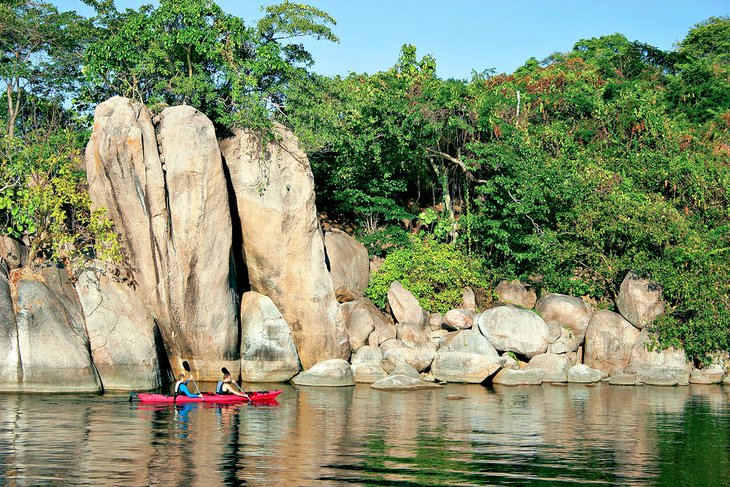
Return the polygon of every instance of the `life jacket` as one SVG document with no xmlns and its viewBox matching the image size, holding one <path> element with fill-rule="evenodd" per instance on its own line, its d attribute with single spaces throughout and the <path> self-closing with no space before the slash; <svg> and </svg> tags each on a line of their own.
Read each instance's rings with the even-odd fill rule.
<svg viewBox="0 0 730 487">
<path fill-rule="evenodd" d="M 181 392 L 179 390 L 180 386 L 183 382 L 178 380 L 175 385 L 174 392 L 175 395 L 177 395 Z"/>
<path fill-rule="evenodd" d="M 218 381 L 216 387 L 215 393 L 219 395 L 223 395 L 230 394 L 232 393 L 228 391 L 224 391 L 223 388 L 224 381 Z"/>
</svg>

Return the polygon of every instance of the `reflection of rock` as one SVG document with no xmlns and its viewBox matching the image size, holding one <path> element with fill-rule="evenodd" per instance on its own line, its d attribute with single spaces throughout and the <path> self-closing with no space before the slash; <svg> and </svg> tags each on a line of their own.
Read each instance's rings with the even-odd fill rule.
<svg viewBox="0 0 730 487">
<path fill-rule="evenodd" d="M 622 315 L 637 328 L 642 329 L 651 322 L 664 311 L 664 303 L 661 297 L 661 289 L 657 284 L 645 279 L 641 279 L 633 272 L 629 272 L 621 284 L 619 293 L 617 297 L 616 303 L 619 310 Z"/>
<path fill-rule="evenodd" d="M 480 314 L 476 319 L 476 323 L 480 331 L 498 351 L 512 351 L 524 355 L 529 358 L 546 351 L 548 342 L 548 329 L 543 319 L 534 312 L 511 305 L 506 305 L 492 308 Z"/>
<path fill-rule="evenodd" d="M 36 279 L 22 278 L 17 283 L 17 321 L 20 363 L 22 364 L 22 381 L 18 388 L 25 392 L 96 392 L 101 390 L 101 382 L 92 361 L 87 337 L 78 331 L 84 329 L 84 324 L 75 321 L 75 315 L 80 316 L 80 309 L 73 313 L 64 306 L 64 302 L 41 281 Z"/>
<path fill-rule="evenodd" d="M 305 369 L 327 359 L 350 359 L 350 346 L 343 316 L 336 298 L 332 278 L 325 264 L 324 239 L 319 225 L 315 204 L 314 181 L 307 157 L 299 147 L 295 137 L 281 125 L 275 125 L 275 131 L 281 140 L 266 144 L 256 132 L 240 130 L 220 143 L 235 195 L 243 242 L 243 252 L 252 289 L 271 298 L 290 326 L 301 362 Z"/>
<path fill-rule="evenodd" d="M 350 365 L 346 360 L 338 359 L 331 359 L 316 364 L 309 369 L 295 376 L 291 381 L 294 385 L 307 386 L 330 387 L 351 386 L 355 383 Z"/>
<path fill-rule="evenodd" d="M 256 292 L 252 291 L 244 293 L 241 304 L 241 377 L 244 382 L 286 382 L 299 372 L 300 366 L 296 349 L 289 326 L 271 299 Z"/>
<path fill-rule="evenodd" d="M 144 304 L 128 285 L 110 280 L 90 269 L 81 274 L 76 284 L 79 299 L 85 316 L 92 357 L 100 376 L 105 390 L 148 390 L 162 387 L 162 378 L 158 360 L 157 337 L 157 327 Z"/>
<path fill-rule="evenodd" d="M 324 237 L 326 252 L 329 264 L 336 296 L 338 301 L 342 303 L 354 300 L 363 296 L 369 280 L 369 258 L 367 249 L 358 241 L 346 233 L 339 230 L 333 230 L 325 233 Z"/>
<path fill-rule="evenodd" d="M 417 379 L 404 375 L 392 375 L 379 380 L 370 385 L 373 389 L 386 390 L 410 390 L 442 388 L 442 385 Z"/>
</svg>

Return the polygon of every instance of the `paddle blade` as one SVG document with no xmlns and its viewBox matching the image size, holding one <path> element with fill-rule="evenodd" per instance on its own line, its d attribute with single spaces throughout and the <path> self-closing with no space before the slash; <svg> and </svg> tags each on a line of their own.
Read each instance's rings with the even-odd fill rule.
<svg viewBox="0 0 730 487">
<path fill-rule="evenodd" d="M 227 368 L 222 366 L 221 371 L 224 375 L 230 375 L 230 374 Z"/>
<path fill-rule="evenodd" d="M 187 372 L 191 372 L 191 369 L 189 363 L 187 361 L 183 361 L 182 363 L 183 367 Z"/>
</svg>

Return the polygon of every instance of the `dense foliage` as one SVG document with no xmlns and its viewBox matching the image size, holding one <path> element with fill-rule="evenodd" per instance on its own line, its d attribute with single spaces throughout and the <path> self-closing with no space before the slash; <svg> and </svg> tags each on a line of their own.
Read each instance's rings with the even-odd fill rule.
<svg viewBox="0 0 730 487">
<path fill-rule="evenodd" d="M 530 59 L 512 74 L 474 73 L 470 80 L 440 79 L 432 56 L 418 57 L 415 46 L 406 45 L 392 69 L 372 74 L 326 77 L 307 71 L 313 59 L 296 40 L 303 36 L 336 41 L 329 14 L 309 6 L 288 2 L 265 8 L 260 20 L 251 23 L 226 13 L 213 0 L 161 0 L 158 5 L 119 12 L 110 0 L 85 0 L 97 10 L 89 20 L 43 2 L 12 0 L 0 2 L 2 104 L 0 221 L 3 232 L 24 240 L 38 256 L 71 259 L 75 255 L 116 254 L 109 222 L 90 212 L 79 163 L 92 106 L 115 94 L 139 99 L 156 110 L 172 104 L 191 104 L 208 114 L 221 129 L 239 126 L 266 128 L 274 118 L 293 128 L 308 151 L 315 176 L 319 210 L 354 223 L 360 239 L 387 261 L 368 292 L 381 305 L 385 281 L 399 278 L 432 310 L 449 307 L 464 285 L 487 287 L 502 278 L 518 278 L 549 291 L 589 297 L 610 308 L 623 276 L 631 269 L 660 283 L 670 308 L 654 326 L 663 344 L 681 345 L 699 362 L 716 350 L 730 350 L 730 140 L 730 19 L 711 18 L 693 27 L 673 51 L 664 51 L 618 34 L 578 40 L 570 52 L 554 54 L 542 61 Z"/>
</svg>

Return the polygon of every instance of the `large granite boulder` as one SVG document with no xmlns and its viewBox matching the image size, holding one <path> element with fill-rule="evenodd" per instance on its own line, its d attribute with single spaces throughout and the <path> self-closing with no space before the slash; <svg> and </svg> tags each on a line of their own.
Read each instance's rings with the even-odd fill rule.
<svg viewBox="0 0 730 487">
<path fill-rule="evenodd" d="M 353 386 L 355 383 L 350 365 L 346 360 L 338 359 L 331 359 L 316 364 L 307 370 L 303 371 L 292 379 L 291 382 L 296 385 L 303 386 L 332 387 Z"/>
<path fill-rule="evenodd" d="M 545 373 L 542 369 L 518 369 L 502 368 L 493 378 L 491 383 L 508 386 L 529 385 L 538 385 L 542 384 Z"/>
<path fill-rule="evenodd" d="M 406 322 L 396 324 L 396 336 L 406 347 L 413 348 L 436 349 L 436 345 L 432 341 L 430 337 L 430 333 L 420 326 L 411 323 Z"/>
<path fill-rule="evenodd" d="M 523 355 L 529 358 L 545 352 L 548 344 L 548 327 L 541 317 L 534 312 L 512 305 L 506 305 L 489 309 L 477 316 L 476 323 L 480 331 L 498 351 L 512 351 Z"/>
<path fill-rule="evenodd" d="M 383 358 L 381 361 L 381 366 L 387 373 L 392 373 L 399 364 L 403 363 L 407 363 L 419 372 L 423 372 L 430 367 L 432 362 L 436 355 L 436 351 L 424 348 L 420 349 L 404 348 L 392 348 L 383 352 Z"/>
<path fill-rule="evenodd" d="M 365 246 L 343 231 L 335 229 L 324 233 L 326 253 L 337 300 L 342 303 L 354 300 L 363 296 L 369 280 L 369 255 Z"/>
<path fill-rule="evenodd" d="M 600 310 L 595 313 L 588 324 L 585 337 L 584 362 L 589 367 L 611 373 L 616 370 L 622 370 L 628 365 L 632 350 L 639 335 L 639 330 L 617 313 L 606 310 Z"/>
<path fill-rule="evenodd" d="M 473 324 L 474 315 L 473 311 L 465 309 L 453 309 L 448 311 L 447 311 L 443 318 L 445 328 L 451 330 L 464 330 L 472 328 Z"/>
<path fill-rule="evenodd" d="M 465 352 L 438 351 L 431 365 L 431 372 L 434 378 L 444 382 L 471 383 L 480 383 L 499 370 L 503 362 L 501 358 L 497 355 L 488 355 Z"/>
<path fill-rule="evenodd" d="M 251 289 L 270 297 L 290 325 L 301 363 L 305 369 L 327 359 L 350 359 L 349 338 L 340 306 L 336 299 L 333 282 L 325 261 L 324 239 L 319 225 L 315 204 L 314 181 L 308 160 L 294 136 L 282 126 L 276 125 L 275 130 L 279 140 L 267 143 L 262 139 L 262 135 L 252 131 L 239 130 L 231 137 L 220 142 L 237 204 L 237 216 L 240 221 L 243 240 L 243 248 Z"/>
<path fill-rule="evenodd" d="M 372 383 L 389 375 L 382 369 L 380 364 L 383 356 L 381 351 L 378 347 L 370 346 L 363 346 L 353 355 L 351 365 L 352 372 L 356 383 Z"/>
<path fill-rule="evenodd" d="M 158 353 L 158 332 L 157 327 L 143 302 L 127 284 L 113 281 L 92 269 L 88 269 L 80 275 L 75 287 L 85 318 L 92 358 L 105 390 L 149 390 L 161 387 L 162 381 Z"/>
<path fill-rule="evenodd" d="M 238 304 L 233 282 L 231 251 L 232 243 L 231 214 L 228 202 L 228 188 L 213 123 L 202 113 L 189 106 L 177 106 L 164 109 L 159 118 L 157 137 L 161 160 L 165 168 L 165 178 L 170 218 L 168 264 L 171 314 L 176 325 L 175 339 L 183 357 L 189 353 L 191 364 L 204 380 L 219 378 L 221 367 L 238 368 L 240 348 L 239 330 L 237 320 Z"/>
<path fill-rule="evenodd" d="M 99 392 L 102 387 L 100 379 L 92 360 L 88 337 L 78 331 L 84 329 L 84 323 L 74 322 L 76 316 L 81 316 L 80 310 L 76 313 L 66 308 L 65 303 L 43 282 L 42 277 L 26 277 L 18 280 L 16 284 L 16 296 L 19 361 L 22 367 L 18 389 L 23 392 L 46 393 L 69 392 L 78 393 Z"/>
<path fill-rule="evenodd" d="M 7 267 L 6 271 L 17 269 L 23 265 L 23 247 L 22 243 L 6 235 L 0 235 L 0 262 L 4 262 Z"/>
<path fill-rule="evenodd" d="M 241 376 L 243 382 L 286 382 L 297 374 L 301 368 L 290 328 L 286 321 L 270 298 L 259 293 L 252 291 L 243 294 L 241 305 Z"/>
<path fill-rule="evenodd" d="M 662 351 L 646 349 L 652 340 L 647 329 L 643 329 L 640 334 L 632 350 L 628 366 L 626 372 L 631 374 L 636 373 L 641 382 L 651 385 L 687 385 L 689 381 L 691 366 L 688 361 L 683 350 L 671 347 Z"/>
<path fill-rule="evenodd" d="M 397 323 L 407 323 L 418 327 L 424 329 L 428 326 L 429 316 L 427 312 L 421 307 L 416 298 L 410 291 L 404 288 L 400 282 L 396 281 L 391 284 L 387 294 L 388 303 L 391 311 Z"/>
<path fill-rule="evenodd" d="M 536 292 L 533 287 L 516 280 L 508 281 L 504 280 L 499 282 L 494 291 L 498 298 L 500 303 L 517 305 L 529 309 L 534 308 L 537 300 Z"/>
<path fill-rule="evenodd" d="M 632 271 L 626 275 L 620 287 L 619 293 L 616 300 L 616 304 L 621 315 L 638 328 L 642 329 L 653 321 L 658 316 L 664 312 L 664 303 L 662 299 L 661 287 L 657 284 L 646 279 L 640 278 L 637 274 Z"/>
<path fill-rule="evenodd" d="M 573 366 L 568 370 L 567 381 L 571 383 L 593 383 L 601 381 L 604 378 L 608 377 L 608 373 L 604 372 L 604 371 L 592 368 L 584 364 L 578 364 Z"/>
<path fill-rule="evenodd" d="M 86 167 L 89 190 L 93 208 L 103 207 L 114 222 L 121 243 L 126 271 L 134 289 L 159 323 L 169 349 L 174 349 L 171 342 L 172 334 L 169 328 L 169 292 L 166 277 L 168 273 L 167 244 L 169 237 L 170 220 L 166 201 L 165 178 L 159 155 L 156 136 L 151 114 L 144 105 L 122 97 L 114 97 L 96 106 L 93 131 L 86 149 Z"/>
<path fill-rule="evenodd" d="M 395 328 L 386 324 L 385 319 L 381 311 L 376 308 L 368 298 L 362 297 L 352 301 L 348 302 L 341 305 L 349 337 L 350 346 L 353 352 L 368 344 L 375 346 L 386 339 L 396 337 Z M 377 337 L 370 338 L 374 332 L 378 334 Z"/>
<path fill-rule="evenodd" d="M 544 371 L 543 382 L 566 382 L 569 368 L 573 365 L 571 361 L 565 354 L 546 353 L 535 356 L 531 358 L 525 369 L 539 369 Z"/>
<path fill-rule="evenodd" d="M 476 330 L 463 330 L 456 332 L 452 332 L 444 336 L 442 340 L 439 352 L 452 352 L 471 353 L 489 356 L 499 360 L 499 355 L 497 351 L 487 338 Z"/>
<path fill-rule="evenodd" d="M 572 337 L 568 349 L 570 351 L 575 351 L 583 342 L 588 324 L 593 314 L 593 310 L 590 305 L 579 298 L 560 294 L 549 293 L 541 297 L 537 302 L 535 308 L 546 322 L 555 321 L 559 323 L 564 328 L 570 330 Z"/>
<path fill-rule="evenodd" d="M 15 315 L 10 290 L 8 275 L 0 270 L 0 392 L 11 392 L 19 390 L 22 378 L 18 345 L 18 336 Z"/>
</svg>

